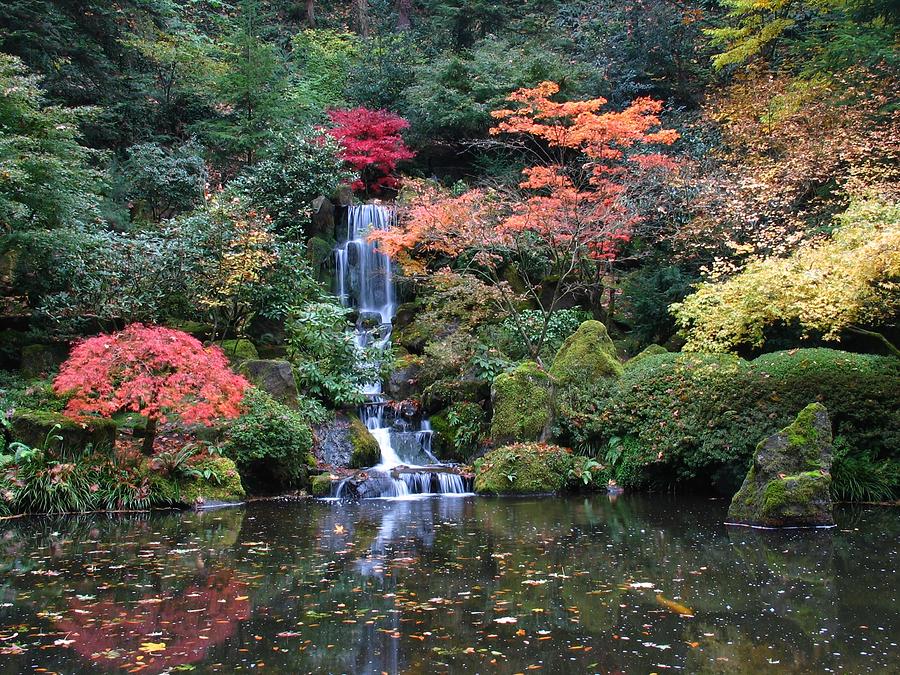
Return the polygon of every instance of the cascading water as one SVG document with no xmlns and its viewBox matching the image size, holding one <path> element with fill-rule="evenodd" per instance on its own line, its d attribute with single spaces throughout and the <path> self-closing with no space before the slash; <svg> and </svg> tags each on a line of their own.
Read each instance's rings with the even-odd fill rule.
<svg viewBox="0 0 900 675">
<path fill-rule="evenodd" d="M 381 454 L 379 464 L 368 470 L 366 496 L 397 497 L 406 495 L 442 493 L 463 494 L 467 492 L 466 481 L 448 465 L 440 463 L 431 452 L 432 431 L 428 420 L 404 416 L 382 393 L 381 382 L 373 382 L 365 387 L 366 402 L 360 407 L 360 417 L 378 443 Z M 335 250 L 337 293 L 342 303 L 357 308 L 356 340 L 360 348 L 372 346 L 382 349 L 389 348 L 396 302 L 390 258 L 379 251 L 375 243 L 368 241 L 368 234 L 374 229 L 386 230 L 391 226 L 396 212 L 390 207 L 378 203 L 350 206 L 347 213 L 347 240 Z M 347 496 L 348 478 L 336 487 L 335 497 Z"/>
</svg>

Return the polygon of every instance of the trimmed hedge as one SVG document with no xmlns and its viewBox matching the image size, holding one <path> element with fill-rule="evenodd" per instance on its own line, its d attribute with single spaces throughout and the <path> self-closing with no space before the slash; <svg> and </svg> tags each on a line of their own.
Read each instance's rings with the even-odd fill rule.
<svg viewBox="0 0 900 675">
<path fill-rule="evenodd" d="M 767 354 L 749 362 L 735 356 L 719 354 L 661 354 L 649 356 L 625 369 L 623 377 L 616 382 L 587 385 L 559 402 L 561 435 L 577 443 L 592 444 L 604 457 L 611 456 L 614 475 L 621 484 L 635 486 L 666 482 L 695 481 L 731 494 L 739 486 L 756 443 L 789 424 L 801 410 L 814 401 L 825 404 L 832 418 L 834 435 L 843 437 L 857 452 L 872 452 L 879 458 L 896 457 L 900 448 L 900 359 L 850 353 L 827 349 L 801 349 Z"/>
</svg>

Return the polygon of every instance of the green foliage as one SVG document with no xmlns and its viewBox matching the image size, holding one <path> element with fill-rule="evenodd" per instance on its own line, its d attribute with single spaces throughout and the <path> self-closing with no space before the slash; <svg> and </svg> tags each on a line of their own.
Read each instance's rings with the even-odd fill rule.
<svg viewBox="0 0 900 675">
<path fill-rule="evenodd" d="M 245 395 L 241 416 L 229 424 L 226 433 L 226 440 L 223 450 L 224 454 L 234 460 L 243 479 L 252 488 L 265 490 L 299 488 L 305 487 L 308 482 L 307 474 L 313 439 L 310 427 L 311 420 L 303 414 L 279 403 L 266 393 L 252 387 Z"/>
<path fill-rule="evenodd" d="M 447 53 L 418 67 L 415 74 L 415 83 L 406 90 L 403 114 L 411 122 L 413 135 L 419 138 L 451 140 L 461 138 L 484 136 L 493 122 L 489 112 L 502 106 L 505 96 L 517 88 L 534 85 L 544 80 L 565 81 L 567 73 L 561 58 L 545 48 L 515 46 L 502 39 L 489 37 L 480 41 L 469 51 L 461 53 Z"/>
<path fill-rule="evenodd" d="M 612 462 L 616 479 L 625 485 L 687 481 L 733 493 L 744 474 L 755 444 L 787 425 L 812 399 L 822 402 L 830 412 L 836 435 L 842 435 L 853 448 L 868 448 L 879 457 L 893 457 L 900 444 L 900 361 L 886 357 L 853 354 L 826 349 L 803 349 L 764 355 L 751 362 L 729 355 L 691 354 L 662 354 L 648 357 L 626 369 L 620 381 L 597 385 L 586 384 L 581 390 L 559 401 L 562 435 L 574 441 L 612 448 L 623 443 L 619 461 L 628 463 L 625 469 Z"/>
<path fill-rule="evenodd" d="M 832 497 L 836 500 L 859 502 L 877 502 L 897 499 L 900 494 L 900 462 L 895 457 L 879 460 L 871 450 L 853 448 L 844 437 L 839 436 L 834 439 L 834 451 L 831 472 L 832 481 L 831 486 Z"/>
<path fill-rule="evenodd" d="M 299 73 L 289 87 L 288 98 L 304 118 L 316 121 L 327 108 L 343 107 L 343 89 L 351 68 L 359 59 L 358 39 L 353 34 L 327 29 L 307 29 L 296 34 L 291 41 L 295 67 Z"/>
<path fill-rule="evenodd" d="M 690 293 L 693 280 L 682 267 L 672 265 L 666 266 L 651 263 L 626 276 L 623 286 L 623 298 L 625 305 L 626 316 L 631 328 L 629 335 L 642 344 L 654 342 L 663 343 L 676 333 L 676 320 L 669 311 L 669 306 L 684 299 Z"/>
<path fill-rule="evenodd" d="M 313 302 L 296 308 L 290 315 L 286 325 L 288 349 L 288 358 L 292 362 L 300 389 L 336 407 L 360 404 L 364 399 L 362 391 L 364 385 L 380 378 L 382 368 L 394 361 L 377 349 L 362 349 L 357 346 L 348 318 L 350 310 L 334 303 L 324 302 Z"/>
<path fill-rule="evenodd" d="M 288 235 L 303 232 L 310 224 L 312 202 L 319 195 L 334 196 L 340 186 L 351 183 L 357 176 L 345 168 L 344 162 L 338 158 L 339 145 L 331 136 L 310 129 L 294 128 L 276 133 L 263 151 L 261 160 L 238 181 L 235 188 L 248 196 L 251 203 L 258 208 L 264 209 L 271 218 L 276 231 Z"/>
<path fill-rule="evenodd" d="M 565 339 L 574 333 L 582 323 L 590 318 L 590 314 L 582 309 L 573 308 L 557 310 L 548 315 L 538 310 L 523 309 L 513 317 L 507 317 L 499 324 L 498 329 L 490 334 L 492 345 L 512 360 L 519 361 L 530 357 L 533 348 L 538 350 L 542 358 L 549 360 L 556 354 Z"/>
<path fill-rule="evenodd" d="M 106 176 L 95 168 L 97 153 L 82 145 L 78 125 L 90 111 L 48 105 L 38 86 L 38 78 L 30 74 L 19 59 L 0 52 L 0 234 L 31 229 L 69 227 L 95 222 L 99 219 L 98 207 Z"/>
<path fill-rule="evenodd" d="M 415 81 L 415 70 L 422 58 L 413 39 L 408 33 L 374 35 L 363 41 L 359 49 L 361 57 L 357 59 L 348 72 L 345 93 L 350 104 L 364 106 L 371 109 L 384 109 L 398 112 L 402 109 L 404 93 Z"/>
<path fill-rule="evenodd" d="M 477 451 L 481 439 L 486 429 L 486 416 L 482 407 L 476 403 L 466 402 L 452 404 L 447 410 L 446 415 L 447 422 L 451 436 L 450 441 L 456 457 L 464 461 Z"/>
<path fill-rule="evenodd" d="M 202 147 L 195 142 L 189 142 L 170 149 L 156 143 L 144 143 L 133 146 L 127 150 L 128 157 L 119 170 L 124 176 L 124 197 L 135 204 L 136 209 L 152 221 L 158 221 L 191 209 L 202 202 L 207 179 L 207 169 L 202 154 Z"/>
<path fill-rule="evenodd" d="M 475 491 L 482 494 L 535 494 L 559 492 L 566 487 L 573 462 L 571 453 L 566 449 L 551 445 L 530 443 L 504 446 L 487 453 L 476 468 Z"/>
</svg>

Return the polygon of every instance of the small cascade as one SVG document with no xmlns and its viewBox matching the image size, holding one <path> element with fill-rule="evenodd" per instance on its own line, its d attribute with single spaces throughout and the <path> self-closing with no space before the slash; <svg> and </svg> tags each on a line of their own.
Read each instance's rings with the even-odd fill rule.
<svg viewBox="0 0 900 675">
<path fill-rule="evenodd" d="M 399 497 L 422 494 L 465 494 L 468 489 L 466 482 L 450 465 L 440 463 L 432 453 L 432 430 L 428 420 L 401 410 L 383 395 L 381 382 L 372 382 L 363 389 L 367 399 L 359 411 L 360 418 L 378 443 L 381 453 L 379 464 L 365 471 L 365 477 L 355 476 L 342 480 L 333 491 L 334 497 Z M 387 230 L 394 222 L 395 210 L 379 203 L 350 206 L 347 213 L 347 238 L 335 251 L 337 294 L 343 305 L 357 308 L 356 341 L 360 347 L 389 348 L 396 303 L 391 262 L 367 237 L 372 230 Z"/>
</svg>

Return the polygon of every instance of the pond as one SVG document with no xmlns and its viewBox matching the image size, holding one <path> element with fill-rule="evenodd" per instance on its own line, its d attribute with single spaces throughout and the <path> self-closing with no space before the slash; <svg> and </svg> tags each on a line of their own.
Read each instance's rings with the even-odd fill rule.
<svg viewBox="0 0 900 675">
<path fill-rule="evenodd" d="M 896 509 L 872 507 L 838 508 L 836 529 L 777 532 L 723 527 L 726 501 L 626 495 L 620 497 L 499 499 L 449 496 L 401 500 L 271 502 L 211 511 L 11 520 L 0 522 L 0 673 L 192 672 L 381 673 L 461 672 L 484 673 L 647 673 L 674 670 L 696 673 L 787 672 L 890 672 L 900 657 L 897 562 L 900 533 Z"/>
</svg>

